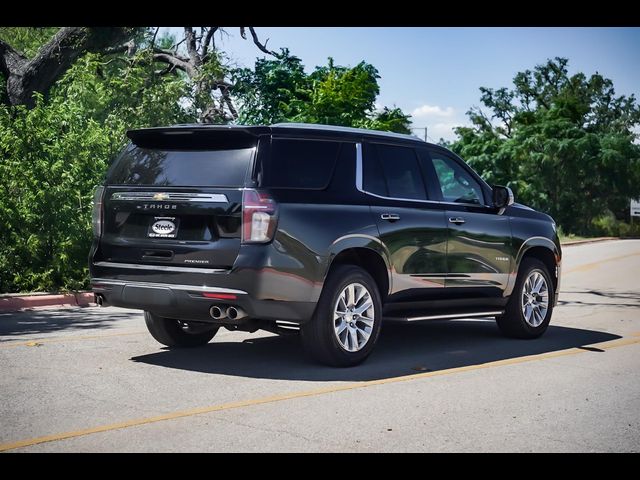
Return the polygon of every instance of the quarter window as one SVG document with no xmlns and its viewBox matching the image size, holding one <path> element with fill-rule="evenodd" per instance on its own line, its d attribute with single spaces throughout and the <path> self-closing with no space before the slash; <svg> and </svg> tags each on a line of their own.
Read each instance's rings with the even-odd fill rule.
<svg viewBox="0 0 640 480">
<path fill-rule="evenodd" d="M 269 168 L 265 170 L 264 186 L 275 188 L 314 189 L 323 189 L 328 186 L 335 166 L 340 143 L 331 141 L 298 140 L 292 139 L 274 139 L 272 143 Z"/>
</svg>

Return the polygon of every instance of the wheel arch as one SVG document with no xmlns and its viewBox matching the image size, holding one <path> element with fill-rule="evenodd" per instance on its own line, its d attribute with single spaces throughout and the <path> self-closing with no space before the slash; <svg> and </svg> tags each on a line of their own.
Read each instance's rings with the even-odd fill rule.
<svg viewBox="0 0 640 480">
<path fill-rule="evenodd" d="M 382 246 L 377 239 L 374 239 L 378 248 L 370 245 L 371 240 L 369 239 L 368 245 L 346 245 L 342 248 L 336 249 L 332 252 L 329 263 L 324 276 L 324 281 L 332 271 L 339 265 L 354 265 L 358 266 L 370 274 L 378 287 L 383 303 L 391 290 L 392 283 L 388 258 L 385 254 Z"/>
<path fill-rule="evenodd" d="M 533 237 L 526 240 L 521 246 L 516 257 L 514 275 L 514 279 L 510 286 L 512 290 L 522 262 L 526 258 L 535 258 L 544 263 L 548 270 L 553 282 L 554 292 L 557 292 L 559 284 L 561 251 L 558 246 L 552 240 L 545 237 Z"/>
</svg>

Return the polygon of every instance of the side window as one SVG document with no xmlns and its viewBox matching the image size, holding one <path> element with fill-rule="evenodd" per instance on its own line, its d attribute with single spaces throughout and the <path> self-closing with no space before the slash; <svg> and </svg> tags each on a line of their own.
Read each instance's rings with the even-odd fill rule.
<svg viewBox="0 0 640 480">
<path fill-rule="evenodd" d="M 367 192 L 383 196 L 389 196 L 388 193 L 386 184 L 376 149 L 375 145 L 365 143 L 363 146 L 363 189 Z"/>
<path fill-rule="evenodd" d="M 415 151 L 410 148 L 378 144 L 377 147 L 379 159 L 387 183 L 388 196 L 396 198 L 426 200 L 426 192 Z"/>
<path fill-rule="evenodd" d="M 269 166 L 264 173 L 264 186 L 276 188 L 311 189 L 324 189 L 328 185 L 335 167 L 340 143 L 331 141 L 300 140 L 294 139 L 273 139 L 270 153 Z"/>
<path fill-rule="evenodd" d="M 437 176 L 444 201 L 448 202 L 478 204 L 484 204 L 482 189 L 478 182 L 463 168 L 454 160 L 445 156 L 438 152 L 431 151 L 432 162 Z"/>
</svg>

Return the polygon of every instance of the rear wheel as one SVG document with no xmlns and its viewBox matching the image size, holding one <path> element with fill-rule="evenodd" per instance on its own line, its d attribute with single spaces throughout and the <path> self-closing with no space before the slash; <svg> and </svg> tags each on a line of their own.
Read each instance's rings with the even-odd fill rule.
<svg viewBox="0 0 640 480">
<path fill-rule="evenodd" d="M 218 332 L 218 327 L 208 325 L 208 324 L 196 322 L 188 322 L 159 316 L 145 310 L 144 315 L 146 325 L 153 338 L 160 343 L 170 347 L 193 347 L 207 344 L 214 336 Z"/>
<path fill-rule="evenodd" d="M 380 333 L 382 310 L 380 294 L 373 278 L 364 270 L 356 266 L 344 265 L 333 270 L 327 279 L 313 318 L 301 327 L 302 339 L 306 350 L 315 359 L 330 366 L 345 367 L 357 365 L 366 359 L 373 349 Z"/>
<path fill-rule="evenodd" d="M 538 337 L 544 333 L 548 327 L 552 314 L 553 307 L 554 289 L 548 269 L 544 263 L 534 258 L 525 258 L 522 262 L 515 286 L 506 308 L 504 315 L 496 318 L 498 326 L 503 334 L 510 337 L 530 339 Z"/>
</svg>

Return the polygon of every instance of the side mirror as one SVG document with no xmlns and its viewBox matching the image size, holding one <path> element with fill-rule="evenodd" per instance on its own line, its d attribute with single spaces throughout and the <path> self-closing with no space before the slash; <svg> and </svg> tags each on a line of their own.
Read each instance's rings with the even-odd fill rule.
<svg viewBox="0 0 640 480">
<path fill-rule="evenodd" d="M 492 189 L 493 202 L 493 206 L 496 208 L 502 209 L 514 203 L 514 195 L 511 189 L 507 187 L 501 186 L 493 186 Z"/>
</svg>

